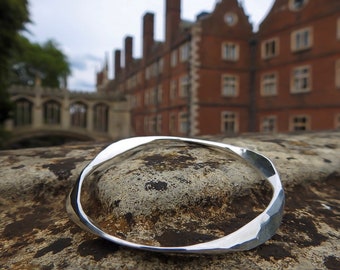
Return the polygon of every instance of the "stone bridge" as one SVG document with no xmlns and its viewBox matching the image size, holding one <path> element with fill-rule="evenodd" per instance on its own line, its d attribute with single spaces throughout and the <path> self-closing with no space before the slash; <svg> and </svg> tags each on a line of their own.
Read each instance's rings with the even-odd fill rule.
<svg viewBox="0 0 340 270">
<path fill-rule="evenodd" d="M 38 86 L 33 87 L 19 86 L 12 86 L 9 90 L 11 99 L 15 105 L 13 118 L 7 121 L 5 126 L 7 130 L 11 132 L 12 136 L 10 143 L 16 142 L 30 138 L 48 136 L 59 136 L 81 140 L 103 140 L 108 139 L 113 140 L 129 136 L 129 125 L 130 120 L 127 102 L 122 97 L 94 92 L 73 92 L 65 89 L 49 88 Z"/>
</svg>

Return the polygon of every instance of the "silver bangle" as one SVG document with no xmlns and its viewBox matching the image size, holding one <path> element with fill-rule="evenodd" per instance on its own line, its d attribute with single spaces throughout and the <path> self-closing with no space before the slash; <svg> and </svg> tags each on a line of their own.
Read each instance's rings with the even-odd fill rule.
<svg viewBox="0 0 340 270">
<path fill-rule="evenodd" d="M 284 203 L 284 191 L 277 171 L 271 161 L 266 157 L 251 150 L 246 149 L 222 143 L 198 139 L 162 136 L 151 136 L 149 137 L 137 137 L 125 139 L 114 143 L 110 145 L 102 151 L 84 168 L 69 195 L 66 204 L 66 208 L 70 218 L 78 225 L 82 228 L 100 237 L 120 245 L 143 250 L 159 252 L 188 253 L 203 253 L 207 254 L 222 253 L 233 251 L 249 250 L 263 243 L 272 237 L 280 225 L 282 219 Z M 186 246 L 171 247 L 153 246 L 140 244 L 124 240 L 105 232 L 94 224 L 84 211 L 81 204 L 81 191 L 82 185 L 86 177 L 97 167 L 107 161 L 127 151 L 135 148 L 159 140 L 165 140 L 178 141 L 213 147 L 234 152 L 253 166 L 262 174 L 271 185 L 273 189 L 273 194 L 270 203 L 262 213 L 241 228 L 230 234 L 212 241 Z"/>
</svg>

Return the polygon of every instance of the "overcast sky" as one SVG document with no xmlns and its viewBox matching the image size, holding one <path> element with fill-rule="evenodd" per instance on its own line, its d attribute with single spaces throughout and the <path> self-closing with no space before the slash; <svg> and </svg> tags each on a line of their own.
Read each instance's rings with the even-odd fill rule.
<svg viewBox="0 0 340 270">
<path fill-rule="evenodd" d="M 164 40 L 164 13 L 165 0 L 50 0 L 29 0 L 29 7 L 32 24 L 28 25 L 30 33 L 26 35 L 33 41 L 41 43 L 53 38 L 67 56 L 71 64 L 72 74 L 68 81 L 68 87 L 72 90 L 78 90 L 95 91 L 95 72 L 102 67 L 107 51 L 110 56 L 110 74 L 112 78 L 112 54 L 115 49 L 123 49 L 124 38 L 129 35 L 134 37 L 134 57 L 140 57 L 141 53 L 142 17 L 147 12 L 153 12 L 155 16 L 155 40 Z M 215 6 L 216 0 L 182 0 L 181 18 L 194 21 L 197 14 L 203 11 L 211 12 Z M 258 25 L 271 7 L 274 0 L 243 0 L 245 11 L 250 16 L 250 20 L 254 25 Z"/>
</svg>

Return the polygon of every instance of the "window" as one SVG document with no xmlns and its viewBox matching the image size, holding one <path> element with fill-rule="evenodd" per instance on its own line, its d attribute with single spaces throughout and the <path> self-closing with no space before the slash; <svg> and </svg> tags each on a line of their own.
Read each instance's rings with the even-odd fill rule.
<svg viewBox="0 0 340 270">
<path fill-rule="evenodd" d="M 157 115 L 157 123 L 156 130 L 157 134 L 161 134 L 162 132 L 162 115 Z"/>
<path fill-rule="evenodd" d="M 292 51 L 298 51 L 305 50 L 311 48 L 312 44 L 312 30 L 309 26 L 309 28 L 306 28 L 298 30 L 293 32 L 291 36 L 291 43 Z"/>
<path fill-rule="evenodd" d="M 180 133 L 185 134 L 187 134 L 189 130 L 188 115 L 187 113 L 181 113 L 179 116 L 179 129 Z"/>
<path fill-rule="evenodd" d="M 299 67 L 294 69 L 293 71 L 292 78 L 291 93 L 302 93 L 309 92 L 311 89 L 311 80 L 310 67 L 308 66 L 302 66 L 304 67 Z"/>
<path fill-rule="evenodd" d="M 145 116 L 144 119 L 144 133 L 148 133 L 149 129 L 149 120 L 147 116 Z"/>
<path fill-rule="evenodd" d="M 175 133 L 176 131 L 176 114 L 172 113 L 170 116 L 169 125 L 169 129 L 170 133 Z"/>
<path fill-rule="evenodd" d="M 226 42 L 228 43 L 223 43 L 222 48 L 222 59 L 227 60 L 235 61 L 238 60 L 239 56 L 239 49 L 237 44 L 233 43 L 230 43 Z"/>
<path fill-rule="evenodd" d="M 183 62 L 188 60 L 189 59 L 190 51 L 190 44 L 188 43 L 186 43 L 180 47 L 180 61 Z"/>
<path fill-rule="evenodd" d="M 149 91 L 147 90 L 145 90 L 144 97 L 144 105 L 149 105 Z"/>
<path fill-rule="evenodd" d="M 26 99 L 23 98 L 18 100 L 15 103 L 14 123 L 15 126 L 20 126 L 31 125 L 32 123 L 32 113 L 33 103 Z"/>
<path fill-rule="evenodd" d="M 278 74 L 274 73 L 263 74 L 262 78 L 261 95 L 264 96 L 269 96 L 276 95 L 277 93 L 277 75 Z"/>
<path fill-rule="evenodd" d="M 264 118 L 263 118 L 261 126 L 261 131 L 264 132 L 275 132 L 277 128 L 276 127 L 276 116 L 268 116 Z"/>
<path fill-rule="evenodd" d="M 289 5 L 290 9 L 294 11 L 297 11 L 301 9 L 302 8 L 307 4 L 308 0 L 290 0 Z"/>
<path fill-rule="evenodd" d="M 302 115 L 298 115 L 300 116 L 294 116 L 291 121 L 291 131 L 306 131 L 310 129 L 310 120 L 308 116 Z"/>
<path fill-rule="evenodd" d="M 145 71 L 145 78 L 146 80 L 150 79 L 151 75 L 151 70 L 150 66 L 148 66 Z"/>
<path fill-rule="evenodd" d="M 71 124 L 73 127 L 86 128 L 87 116 L 87 109 L 86 105 L 80 102 L 75 102 L 77 103 L 73 103 L 70 107 L 71 120 Z"/>
<path fill-rule="evenodd" d="M 271 39 L 263 42 L 262 45 L 262 58 L 266 59 L 271 58 L 277 56 L 279 52 L 278 44 L 278 38 L 274 38 L 276 39 Z"/>
<path fill-rule="evenodd" d="M 160 58 L 158 61 L 158 70 L 159 74 L 162 74 L 163 72 L 164 66 L 164 62 L 163 58 Z"/>
<path fill-rule="evenodd" d="M 157 102 L 157 88 L 153 88 L 150 90 L 149 99 L 149 104 L 152 105 L 156 104 Z"/>
<path fill-rule="evenodd" d="M 93 122 L 94 130 L 100 132 L 107 132 L 108 130 L 108 117 L 109 109 L 107 105 L 103 104 L 98 104 L 94 106 L 94 115 Z"/>
<path fill-rule="evenodd" d="M 340 88 L 340 59 L 336 61 L 335 66 L 335 82 L 336 88 Z"/>
<path fill-rule="evenodd" d="M 54 101 L 49 101 L 45 103 L 43 109 L 44 107 L 44 123 L 47 124 L 52 124 L 52 125 L 56 124 L 60 124 L 61 116 L 61 106 L 58 102 Z"/>
<path fill-rule="evenodd" d="M 232 97 L 237 95 L 238 91 L 238 77 L 237 77 L 233 75 L 223 75 L 222 78 L 222 95 L 226 97 Z"/>
<path fill-rule="evenodd" d="M 170 82 L 170 100 L 174 100 L 177 96 L 177 81 L 176 79 L 172 79 Z"/>
<path fill-rule="evenodd" d="M 238 128 L 237 117 L 236 113 L 232 112 L 223 112 L 222 115 L 222 132 L 224 133 L 233 134 L 237 132 Z"/>
<path fill-rule="evenodd" d="M 340 130 L 340 114 L 337 114 L 335 117 L 335 128 L 336 130 Z"/>
<path fill-rule="evenodd" d="M 177 50 L 175 50 L 171 52 L 171 67 L 175 67 L 177 64 Z"/>
<path fill-rule="evenodd" d="M 189 93 L 189 76 L 187 75 L 180 77 L 180 86 L 179 93 L 180 97 L 187 97 Z"/>
<path fill-rule="evenodd" d="M 157 88 L 157 102 L 158 104 L 162 103 L 163 99 L 163 90 L 161 85 L 160 84 Z"/>
<path fill-rule="evenodd" d="M 237 15 L 236 14 L 232 12 L 229 12 L 224 15 L 224 19 L 225 23 L 229 26 L 233 26 L 237 23 L 238 19 Z"/>
</svg>

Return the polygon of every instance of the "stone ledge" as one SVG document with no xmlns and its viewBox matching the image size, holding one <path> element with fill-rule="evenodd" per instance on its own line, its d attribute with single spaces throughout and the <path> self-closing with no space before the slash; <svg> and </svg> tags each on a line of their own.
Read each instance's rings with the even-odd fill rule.
<svg viewBox="0 0 340 270">
<path fill-rule="evenodd" d="M 209 138 L 227 143 L 256 150 L 271 158 L 279 172 L 286 192 L 286 202 L 285 213 L 281 227 L 275 236 L 264 244 L 250 251 L 215 256 L 169 255 L 132 250 L 102 240 L 81 230 L 69 220 L 65 211 L 65 198 L 82 168 L 103 148 L 104 144 L 89 145 L 83 144 L 43 149 L 30 149 L 0 152 L 0 194 L 0 269 L 89 269 L 176 269 L 180 268 L 193 269 L 282 269 L 336 269 L 339 264 L 340 224 L 338 217 L 340 213 L 339 187 L 340 173 L 340 132 L 324 132 L 298 135 L 252 135 L 235 138 Z M 261 207 L 263 192 L 256 193 L 256 189 L 250 187 L 245 193 L 246 197 L 237 197 L 235 192 L 230 193 L 235 206 L 231 211 L 238 211 L 233 217 L 224 223 L 216 224 L 216 228 L 225 232 L 234 226 L 233 222 L 249 216 L 249 211 L 245 213 L 245 198 L 250 198 Z M 193 239 L 200 235 L 194 231 L 184 230 L 168 231 L 161 236 L 160 241 L 175 241 L 179 231 L 182 239 Z M 214 163 L 205 163 L 205 170 L 197 170 L 195 177 L 209 173 L 217 174 Z M 128 226 L 132 215 L 126 215 L 129 211 L 121 215 L 126 218 L 120 220 Z M 120 163 L 120 170 L 129 174 L 128 163 Z M 226 210 L 213 207 L 205 202 L 210 212 Z M 160 169 L 159 164 L 151 162 L 148 169 Z M 188 210 L 182 217 L 191 218 Z M 173 158 L 171 166 L 176 166 L 176 159 Z M 136 155 L 134 162 L 142 159 Z M 198 158 L 201 150 L 196 149 Z"/>
</svg>

